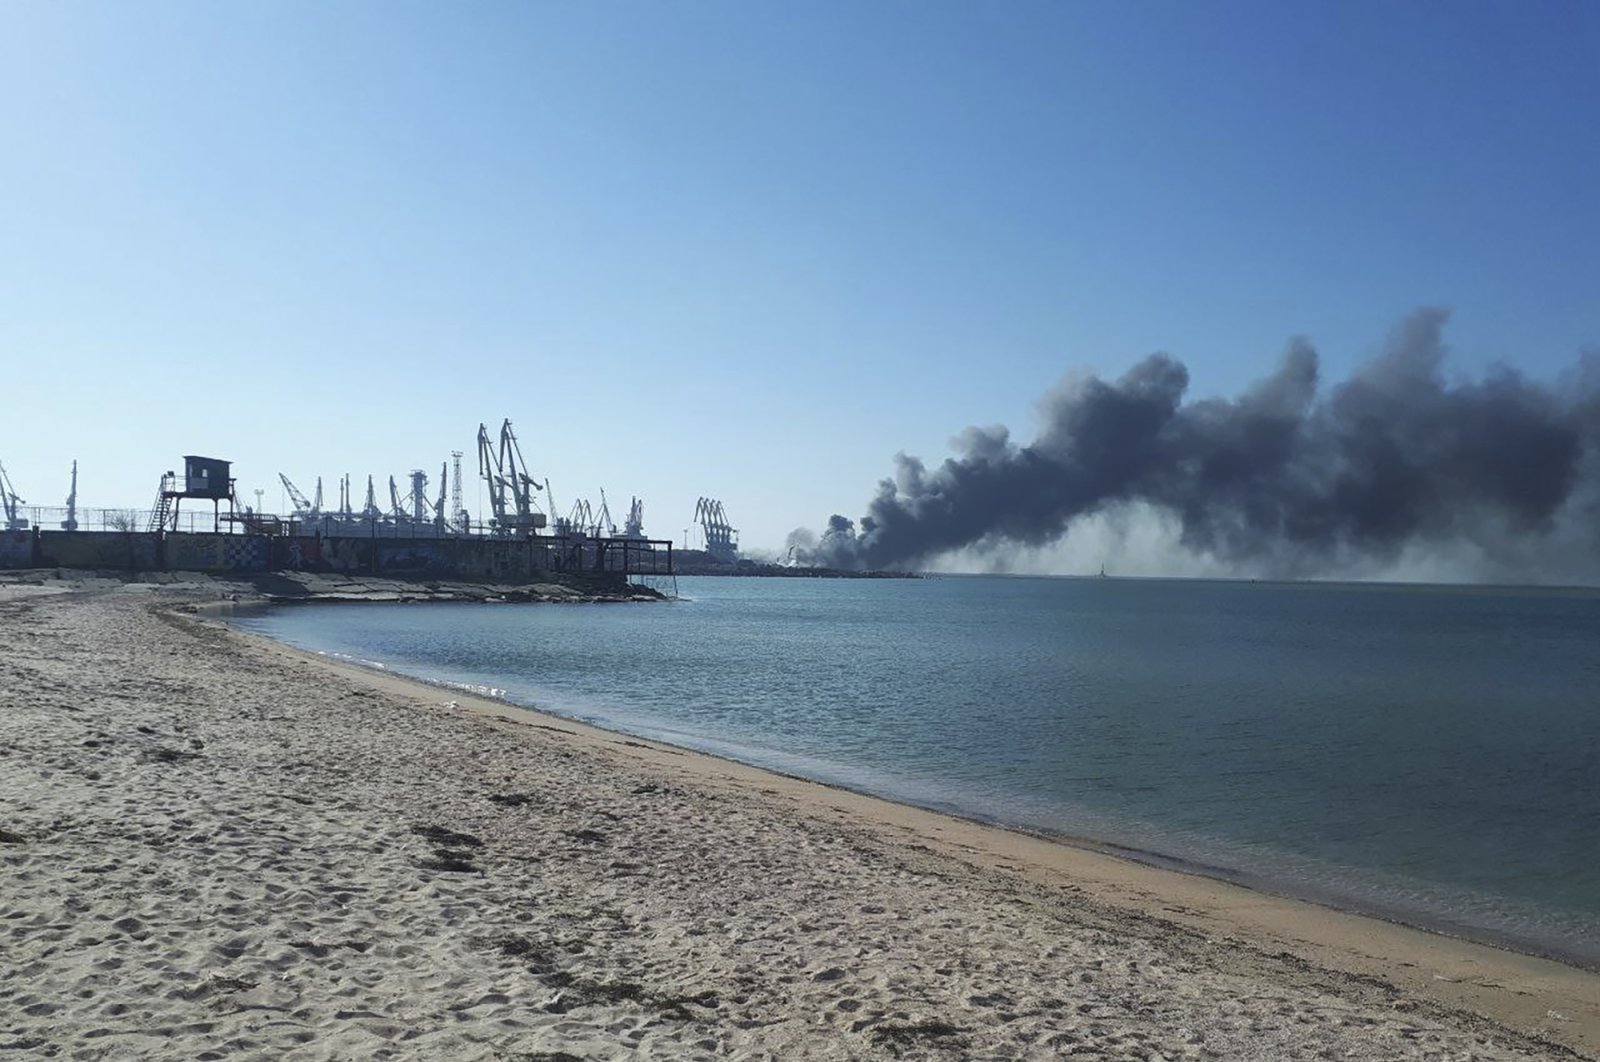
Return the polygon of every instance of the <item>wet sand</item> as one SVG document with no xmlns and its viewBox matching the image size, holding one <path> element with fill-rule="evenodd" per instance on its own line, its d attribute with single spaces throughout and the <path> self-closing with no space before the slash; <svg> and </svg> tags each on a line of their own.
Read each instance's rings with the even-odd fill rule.
<svg viewBox="0 0 1600 1062">
<path fill-rule="evenodd" d="M 828 788 L 329 661 L 170 610 L 180 591 L 0 589 L 0 1057 L 607 1058 L 1600 1058 L 1600 975 Z"/>
</svg>

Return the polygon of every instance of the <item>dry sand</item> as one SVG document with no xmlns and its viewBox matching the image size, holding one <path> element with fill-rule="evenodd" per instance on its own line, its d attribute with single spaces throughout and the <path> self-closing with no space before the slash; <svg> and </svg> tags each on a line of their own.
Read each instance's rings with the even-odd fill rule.
<svg viewBox="0 0 1600 1062">
<path fill-rule="evenodd" d="M 169 611 L 172 591 L 64 594 L 0 589 L 0 1057 L 545 1058 L 1523 1058 L 1600 1057 L 1600 976 L 868 798 L 346 667 Z"/>
</svg>

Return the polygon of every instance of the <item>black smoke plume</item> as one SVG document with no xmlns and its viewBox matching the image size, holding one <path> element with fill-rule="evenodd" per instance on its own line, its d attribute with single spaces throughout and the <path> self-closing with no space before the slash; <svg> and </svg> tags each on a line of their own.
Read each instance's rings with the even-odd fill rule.
<svg viewBox="0 0 1600 1062">
<path fill-rule="evenodd" d="M 1183 364 L 1163 353 L 1149 356 L 1113 383 L 1093 377 L 1065 387 L 1044 400 L 1040 435 L 1028 445 L 1015 445 L 1004 428 L 970 428 L 955 441 L 959 453 L 933 469 L 903 453 L 858 522 L 834 514 L 820 538 L 801 531 L 790 537 L 798 560 L 841 568 L 908 568 L 952 552 L 1049 545 L 1070 534 L 1076 520 L 1120 506 L 1142 503 L 1174 516 L 1183 548 L 1250 573 L 1304 576 L 1346 569 L 1353 563 L 1393 561 L 1406 551 L 1465 545 L 1514 569 L 1519 557 L 1560 556 L 1560 578 L 1595 582 L 1600 573 L 1600 360 L 1591 355 L 1556 386 L 1535 383 L 1505 366 L 1476 381 L 1447 379 L 1441 338 L 1446 312 L 1424 308 L 1401 323 L 1382 356 L 1324 394 L 1319 392 L 1318 355 L 1306 340 L 1292 340 L 1277 370 L 1236 399 L 1183 402 L 1189 376 Z"/>
</svg>

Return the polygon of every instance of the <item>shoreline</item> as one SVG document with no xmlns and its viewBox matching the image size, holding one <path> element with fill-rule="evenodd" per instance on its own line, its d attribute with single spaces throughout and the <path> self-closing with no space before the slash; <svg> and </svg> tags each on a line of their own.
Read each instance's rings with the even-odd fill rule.
<svg viewBox="0 0 1600 1062">
<path fill-rule="evenodd" d="M 0 1046 L 89 1058 L 312 1051 L 330 1057 L 498 1057 L 1051 1058 L 1080 1052 L 1115 1058 L 1600 1058 L 1600 975 L 816 783 L 345 662 L 225 626 L 206 605 L 217 594 L 55 593 L 0 588 L 1 664 L 15 694 L 0 721 L 0 927 L 13 960 L 0 968 Z"/>
<path fill-rule="evenodd" d="M 1237 868 L 1087 834 L 1059 831 L 961 809 L 957 806 L 922 803 L 887 790 L 811 775 L 757 758 L 740 758 L 735 744 L 722 751 L 678 742 L 607 720 L 594 720 L 519 701 L 503 691 L 487 693 L 464 684 L 412 674 L 393 666 L 297 646 L 225 623 L 227 614 L 260 614 L 286 603 L 268 600 L 201 607 L 201 613 L 220 618 L 232 633 L 249 638 L 260 638 L 321 661 L 482 700 L 501 714 L 506 710 L 591 728 L 599 733 L 621 736 L 835 791 L 1030 838 L 1048 845 L 1059 845 L 1137 863 L 1161 871 L 1200 878 L 1295 903 L 1301 903 L 1402 928 L 1600 974 L 1600 958 L 1593 952 L 1518 936 L 1513 932 L 1456 922 L 1424 910 L 1385 904 L 1308 879 L 1301 892 L 1266 873 Z"/>
<path fill-rule="evenodd" d="M 1266 953 L 1289 954 L 1358 978 L 1381 978 L 1453 1006 L 1479 1007 L 1490 1020 L 1524 1030 L 1576 1032 L 1585 1052 L 1600 1058 L 1600 967 L 1565 956 L 1545 954 L 1413 922 L 1331 902 L 1283 893 L 1238 873 L 1089 837 L 1059 834 L 920 805 L 605 726 L 438 681 L 305 648 L 230 626 L 214 612 L 209 619 L 231 636 L 252 641 L 330 670 L 364 679 L 379 688 L 450 692 L 462 709 L 492 723 L 535 727 L 559 722 L 587 743 L 623 740 L 649 750 L 656 765 L 663 765 L 770 793 L 774 788 L 814 811 L 823 805 L 842 815 L 915 837 L 917 842 L 986 870 L 1015 873 L 1051 886 L 1070 879 L 1088 883 L 1094 898 L 1145 916 L 1156 906 L 1175 924 L 1208 933 L 1221 930 Z M 1562 1008 L 1527 1005 L 1497 993 L 1507 981 L 1529 978 L 1562 1002 Z M 1554 1023 L 1584 1023 L 1581 1029 L 1562 1029 Z"/>
</svg>

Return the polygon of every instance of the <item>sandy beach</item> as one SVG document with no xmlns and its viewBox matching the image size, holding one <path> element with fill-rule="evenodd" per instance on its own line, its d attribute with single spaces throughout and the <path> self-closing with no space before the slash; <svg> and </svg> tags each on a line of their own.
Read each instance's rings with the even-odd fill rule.
<svg viewBox="0 0 1600 1062">
<path fill-rule="evenodd" d="M 351 667 L 229 630 L 196 611 L 206 594 L 171 588 L 0 587 L 0 1058 L 238 1057 L 460 1059 L 767 1058 L 1439 1059 L 1600 1058 L 1600 974 L 894 804 Z"/>
</svg>

